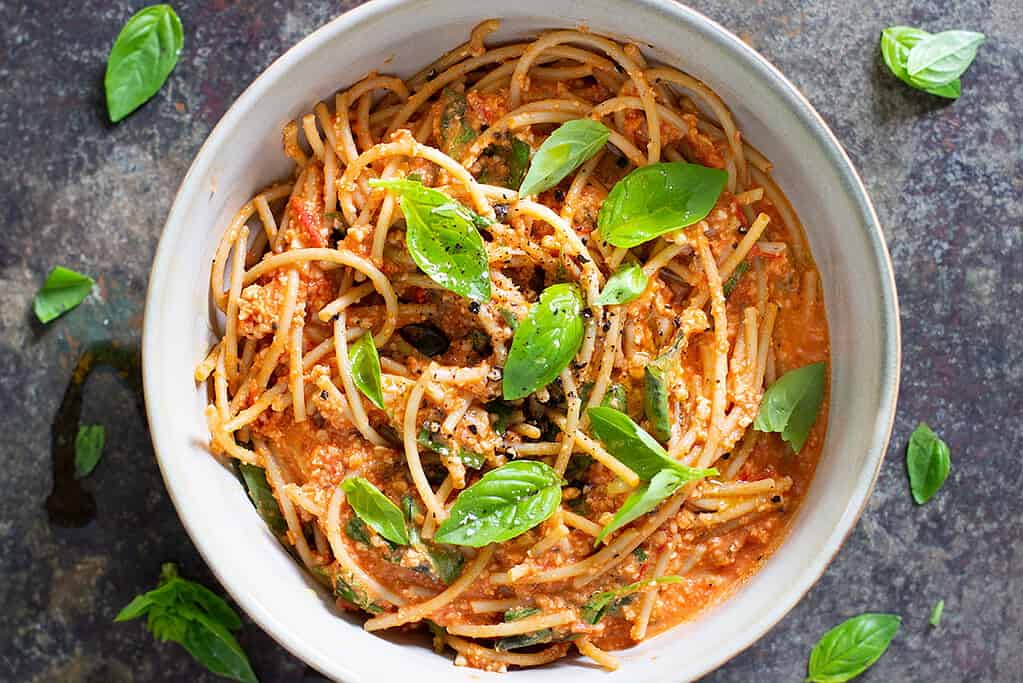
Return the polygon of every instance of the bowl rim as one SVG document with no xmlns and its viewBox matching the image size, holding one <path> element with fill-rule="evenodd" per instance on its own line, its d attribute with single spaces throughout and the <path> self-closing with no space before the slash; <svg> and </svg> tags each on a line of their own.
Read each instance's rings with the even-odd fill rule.
<svg viewBox="0 0 1023 683">
<path fill-rule="evenodd" d="M 744 639 L 708 658 L 694 675 L 698 677 L 709 674 L 753 645 L 778 624 L 819 580 L 859 522 L 872 493 L 886 455 L 894 423 L 901 371 L 901 325 L 893 265 L 877 214 L 860 177 L 840 142 L 807 98 L 781 71 L 727 28 L 693 8 L 671 0 L 629 0 L 633 4 L 664 14 L 698 33 L 738 59 L 774 88 L 822 147 L 828 161 L 842 179 L 845 190 L 855 204 L 880 275 L 882 325 L 879 416 L 885 417 L 865 450 L 874 464 L 873 471 L 861 474 L 841 521 L 827 541 L 830 551 L 817 555 L 811 572 L 802 574 L 803 583 Z M 304 642 L 282 627 L 274 615 L 234 585 L 215 563 L 216 552 L 204 539 L 199 521 L 180 500 L 168 474 L 170 459 L 162 455 L 157 434 L 163 431 L 163 421 L 151 394 L 158 384 L 155 367 L 159 354 L 155 347 L 158 341 L 153 325 L 171 261 L 171 234 L 183 229 L 181 219 L 197 181 L 212 163 L 211 153 L 225 136 L 251 109 L 284 71 L 339 33 L 416 0 L 371 0 L 347 11 L 306 35 L 267 66 L 237 97 L 203 142 L 178 188 L 160 236 L 147 287 L 142 336 L 142 374 L 146 412 L 155 453 L 164 483 L 177 513 L 192 542 L 220 584 L 259 627 L 293 655 L 327 675 L 355 683 L 366 679 L 337 658 L 329 660 L 306 648 Z"/>
</svg>

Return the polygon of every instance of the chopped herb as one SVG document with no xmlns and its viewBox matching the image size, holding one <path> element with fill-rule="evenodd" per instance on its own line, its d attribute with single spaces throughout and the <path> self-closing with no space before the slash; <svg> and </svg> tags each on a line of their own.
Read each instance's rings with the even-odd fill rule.
<svg viewBox="0 0 1023 683">
<path fill-rule="evenodd" d="M 250 499 L 255 507 L 257 512 L 272 531 L 279 536 L 287 531 L 288 527 L 275 497 L 267 481 L 265 470 L 259 466 L 237 462 L 237 469 L 247 490 Z"/>
<path fill-rule="evenodd" d="M 524 618 L 538 614 L 542 611 L 538 608 L 532 607 L 520 607 L 506 610 L 504 614 L 504 622 L 511 622 L 519 620 Z"/>
<path fill-rule="evenodd" d="M 434 438 L 428 429 L 424 426 L 417 435 L 417 441 L 419 445 L 432 451 L 443 457 L 449 458 L 454 455 L 452 447 Z M 481 469 L 485 463 L 485 457 L 481 454 L 475 452 L 461 447 L 457 452 L 458 458 L 468 467 L 475 469 Z"/>
<path fill-rule="evenodd" d="M 723 294 L 725 298 L 728 298 L 734 290 L 745 273 L 751 268 L 747 261 L 741 261 L 723 286 Z"/>
<path fill-rule="evenodd" d="M 673 575 L 669 575 L 653 579 L 640 581 L 623 586 L 619 588 L 593 594 L 582 607 L 581 614 L 583 621 L 590 624 L 596 624 L 607 615 L 613 613 L 633 598 L 633 594 L 646 587 L 658 584 L 679 583 L 683 578 Z"/>
<path fill-rule="evenodd" d="M 500 652 L 525 648 L 536 645 L 549 643 L 553 640 L 554 634 L 552 629 L 546 628 L 534 632 L 510 636 L 498 639 L 495 643 L 494 649 Z"/>
<path fill-rule="evenodd" d="M 358 517 L 353 515 L 348 521 L 345 527 L 346 535 L 354 541 L 370 546 L 370 535 L 367 525 Z"/>
<path fill-rule="evenodd" d="M 80 479 L 89 475 L 97 465 L 102 455 L 105 439 L 105 431 L 103 425 L 80 425 L 75 441 L 75 478 Z"/>
<path fill-rule="evenodd" d="M 354 606 L 373 614 L 378 614 L 383 612 L 383 608 L 376 604 L 371 600 L 366 592 L 354 578 L 343 579 L 339 576 L 335 576 L 334 579 L 335 584 L 334 589 L 335 596 L 344 600 Z"/>
<path fill-rule="evenodd" d="M 642 562 L 646 561 L 648 559 L 648 555 L 646 551 L 641 547 L 637 547 L 633 552 L 634 557 L 639 561 Z"/>
<path fill-rule="evenodd" d="M 940 625 L 944 610 L 945 603 L 943 599 L 941 599 L 934 605 L 929 618 L 929 622 L 931 626 L 936 627 Z"/>
</svg>

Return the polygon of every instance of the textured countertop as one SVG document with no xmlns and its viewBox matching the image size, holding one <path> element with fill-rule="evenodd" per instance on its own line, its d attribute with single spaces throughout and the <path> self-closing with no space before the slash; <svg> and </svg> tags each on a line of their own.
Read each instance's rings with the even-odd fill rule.
<svg viewBox="0 0 1023 683">
<path fill-rule="evenodd" d="M 1023 106 L 1023 4 L 1018 0 L 868 1 L 702 0 L 692 4 L 750 42 L 802 90 L 836 132 L 864 178 L 883 224 L 895 266 L 902 310 L 903 368 L 899 411 L 887 459 L 864 517 L 820 582 L 769 635 L 705 681 L 801 681 L 812 643 L 829 627 L 863 610 L 901 613 L 905 625 L 889 650 L 863 681 L 1023 681 L 1023 425 L 1023 353 L 1018 334 L 1023 308 Z M 116 127 L 106 122 L 102 86 L 106 56 L 113 39 L 138 2 L 0 2 L 0 140 L 3 144 L 0 267 L 0 681 L 213 681 L 180 647 L 155 643 L 140 624 L 114 625 L 111 618 L 137 593 L 154 586 L 162 560 L 176 560 L 185 575 L 216 585 L 179 523 L 157 470 L 141 406 L 137 366 L 144 293 L 151 260 L 174 192 L 205 136 L 244 87 L 288 46 L 341 11 L 339 4 L 274 1 L 174 2 L 187 32 L 181 62 L 156 98 Z M 890 24 L 979 30 L 989 37 L 964 80 L 964 96 L 953 104 L 906 88 L 885 72 L 877 53 L 877 33 Z M 79 399 L 83 421 L 107 426 L 105 459 L 79 489 L 63 489 L 65 508 L 51 519 L 45 506 L 63 447 L 57 413 L 72 414 Z M 935 501 L 918 508 L 909 495 L 903 460 L 907 436 L 919 420 L 928 420 L 952 449 L 952 475 Z M 100 285 L 82 306 L 46 328 L 36 323 L 30 301 L 50 268 L 58 263 L 96 276 Z M 240 637 L 263 681 L 316 680 L 316 675 L 249 622 Z M 67 389 L 72 370 L 90 348 L 98 358 L 118 361 L 120 373 L 99 366 L 80 393 Z M 931 606 L 941 597 L 947 606 L 940 629 L 925 625 Z M 83 526 L 81 512 L 93 500 L 97 514 Z"/>
</svg>

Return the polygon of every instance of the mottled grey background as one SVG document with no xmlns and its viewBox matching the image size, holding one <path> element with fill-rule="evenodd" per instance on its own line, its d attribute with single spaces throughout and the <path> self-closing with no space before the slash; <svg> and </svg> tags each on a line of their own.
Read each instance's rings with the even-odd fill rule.
<svg viewBox="0 0 1023 683">
<path fill-rule="evenodd" d="M 1020 492 L 1023 487 L 1023 356 L 1018 336 L 1023 292 L 1023 160 L 1023 106 L 1023 4 L 1019 0 L 879 1 L 708 0 L 692 4 L 749 41 L 793 80 L 832 126 L 862 174 L 886 231 L 898 279 L 904 334 L 902 392 L 890 452 L 865 516 L 822 580 L 772 633 L 706 681 L 801 681 L 809 648 L 823 631 L 846 617 L 867 610 L 899 612 L 905 625 L 888 652 L 863 681 L 1023 681 L 1023 540 Z M 175 2 L 187 35 L 181 62 L 156 98 L 117 127 L 107 123 L 101 90 L 106 56 L 113 39 L 139 2 L 0 2 L 0 187 L 0 417 L 0 681 L 202 681 L 213 680 L 176 645 L 156 644 L 140 624 L 113 625 L 111 619 L 135 594 L 154 585 L 161 561 L 176 560 L 187 576 L 213 581 L 178 522 L 157 470 L 135 388 L 109 371 L 96 372 L 85 389 L 83 420 L 107 426 L 106 457 L 83 487 L 97 499 L 96 519 L 80 529 L 50 524 L 43 504 L 51 488 L 51 427 L 74 363 L 88 345 L 108 339 L 137 352 L 148 268 L 173 194 L 203 139 L 239 92 L 287 47 L 352 4 L 281 1 Z M 954 104 L 910 90 L 887 74 L 877 55 L 878 32 L 890 24 L 981 30 L 989 35 Z M 953 471 L 941 494 L 924 508 L 912 504 L 902 463 L 906 438 L 919 419 L 929 421 L 951 445 Z M 50 268 L 59 263 L 96 276 L 100 286 L 80 308 L 44 328 L 31 315 L 31 299 Z M 263 681 L 302 681 L 316 676 L 249 622 L 240 638 Z M 944 598 L 947 616 L 938 630 L 925 625 L 931 605 Z"/>
</svg>

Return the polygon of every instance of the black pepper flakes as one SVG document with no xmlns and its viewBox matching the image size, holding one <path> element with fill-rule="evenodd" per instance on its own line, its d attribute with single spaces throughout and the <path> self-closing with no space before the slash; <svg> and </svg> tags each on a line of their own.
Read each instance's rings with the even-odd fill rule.
<svg viewBox="0 0 1023 683">
<path fill-rule="evenodd" d="M 776 495 L 771 498 L 771 502 L 776 503 L 780 503 L 782 499 L 780 495 Z"/>
<path fill-rule="evenodd" d="M 560 189 L 555 189 L 554 196 L 555 200 L 559 202 L 563 202 L 565 198 L 565 193 Z"/>
<path fill-rule="evenodd" d="M 481 306 L 479 302 L 475 301 L 471 301 L 468 307 L 471 313 L 476 314 L 480 313 Z"/>
</svg>

